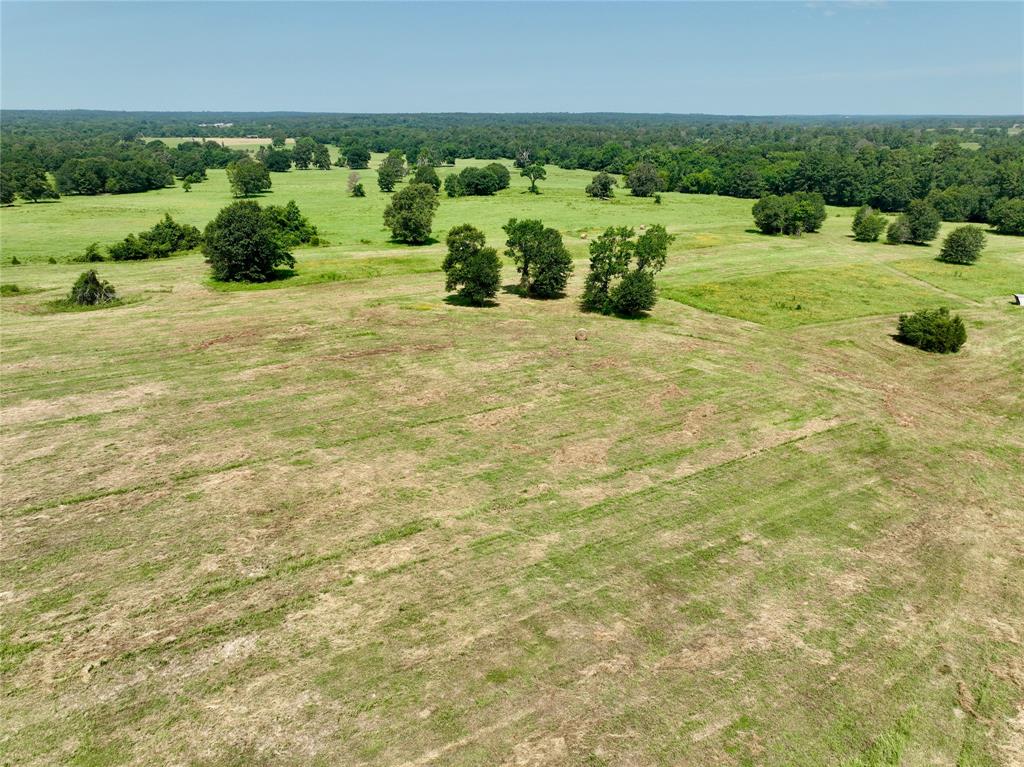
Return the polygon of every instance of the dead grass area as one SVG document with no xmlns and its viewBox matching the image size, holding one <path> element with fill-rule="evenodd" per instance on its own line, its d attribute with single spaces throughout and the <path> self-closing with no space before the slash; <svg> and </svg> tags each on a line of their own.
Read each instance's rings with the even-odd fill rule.
<svg viewBox="0 0 1024 767">
<path fill-rule="evenodd" d="M 502 294 L 496 307 L 480 310 L 444 304 L 430 275 L 222 296 L 180 291 L 162 295 L 131 318 L 90 315 L 88 356 L 75 317 L 5 317 L 4 335 L 19 341 L 3 358 L 3 721 L 0 750 L 16 764 L 579 765 L 1016 764 L 1023 750 L 1024 528 L 1017 501 L 1024 454 L 1018 372 L 1023 364 L 1020 323 L 1003 306 L 974 306 L 971 348 L 956 357 L 931 357 L 893 342 L 879 318 L 789 330 L 761 328 L 666 301 L 641 322 L 578 314 L 571 300 L 540 302 Z M 874 745 L 905 731 L 893 762 L 874 761 Z"/>
</svg>

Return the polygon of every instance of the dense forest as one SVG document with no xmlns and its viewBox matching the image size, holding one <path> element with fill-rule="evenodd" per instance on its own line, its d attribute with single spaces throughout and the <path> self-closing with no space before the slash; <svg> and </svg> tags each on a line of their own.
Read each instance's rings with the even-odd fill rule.
<svg viewBox="0 0 1024 767">
<path fill-rule="evenodd" d="M 202 138 L 258 135 L 280 146 L 286 136 L 308 138 L 307 146 L 337 145 L 343 156 L 364 157 L 366 152 L 401 151 L 410 163 L 441 165 L 459 158 L 514 158 L 518 165 L 541 163 L 626 175 L 640 165 L 656 167 L 655 189 L 753 198 L 799 192 L 819 192 L 830 205 L 868 205 L 886 212 L 903 211 L 912 200 L 926 199 L 949 221 L 987 221 L 998 200 L 1024 198 L 1024 136 L 1019 131 L 1020 117 L 719 117 L 700 115 L 563 114 L 466 114 L 368 115 L 273 113 L 125 113 L 82 111 L 4 111 L 0 139 L 4 187 L 38 189 L 41 171 L 52 173 L 59 194 L 88 194 L 144 191 L 172 183 L 172 177 L 200 181 L 207 168 L 225 167 L 243 154 Z M 153 138 L 183 135 L 200 139 L 171 148 Z M 291 167 L 280 155 L 278 169 Z"/>
</svg>

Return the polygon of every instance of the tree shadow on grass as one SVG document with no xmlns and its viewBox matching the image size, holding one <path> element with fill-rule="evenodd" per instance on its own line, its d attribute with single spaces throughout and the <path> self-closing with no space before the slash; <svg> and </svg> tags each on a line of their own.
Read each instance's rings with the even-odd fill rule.
<svg viewBox="0 0 1024 767">
<path fill-rule="evenodd" d="M 514 295 L 522 298 L 539 301 L 559 300 L 565 298 L 567 294 L 563 292 L 548 296 L 540 296 L 531 294 L 523 288 L 521 284 L 517 283 L 511 283 L 502 286 L 502 292 L 509 295 Z"/>
<path fill-rule="evenodd" d="M 465 307 L 479 309 L 487 309 L 499 307 L 499 302 L 489 299 L 481 304 L 472 302 L 465 298 L 456 294 L 445 296 L 444 302 L 451 306 Z"/>
<path fill-rule="evenodd" d="M 413 243 L 395 239 L 394 237 L 388 239 L 388 242 L 392 244 L 408 247 L 420 247 L 438 244 L 441 241 L 431 236 L 421 242 Z"/>
</svg>

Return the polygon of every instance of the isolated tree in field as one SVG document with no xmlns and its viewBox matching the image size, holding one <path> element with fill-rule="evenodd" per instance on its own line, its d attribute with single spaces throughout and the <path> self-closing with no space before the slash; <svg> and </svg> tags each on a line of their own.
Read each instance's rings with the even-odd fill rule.
<svg viewBox="0 0 1024 767">
<path fill-rule="evenodd" d="M 435 191 L 439 191 L 441 187 L 441 181 L 433 166 L 426 164 L 419 164 L 416 168 L 413 178 L 413 183 L 418 183 L 427 184 L 432 187 Z"/>
<path fill-rule="evenodd" d="M 393 191 L 395 186 L 405 173 L 405 167 L 401 155 L 392 152 L 382 161 L 378 168 L 378 185 L 381 191 L 388 192 Z"/>
<path fill-rule="evenodd" d="M 528 295 L 539 298 L 550 298 L 562 294 L 573 268 L 572 258 L 563 243 L 560 233 L 553 228 L 545 227 L 541 221 L 536 219 L 520 220 L 512 218 L 503 228 L 507 235 L 505 255 L 513 260 L 521 277 L 520 289 Z"/>
<path fill-rule="evenodd" d="M 366 147 L 359 145 L 353 145 L 344 150 L 345 158 L 349 168 L 354 170 L 365 169 L 369 167 L 369 163 L 372 155 Z"/>
<path fill-rule="evenodd" d="M 1014 235 L 1024 235 L 1024 199 L 1000 199 L 990 209 L 988 217 L 989 221 L 999 234 Z"/>
<path fill-rule="evenodd" d="M 934 240 L 938 234 L 941 222 L 940 215 L 936 209 L 923 200 L 915 200 L 910 202 L 907 208 L 906 217 L 910 235 L 909 242 L 921 244 Z"/>
<path fill-rule="evenodd" d="M 516 150 L 513 166 L 522 170 L 531 164 L 531 153 L 529 149 L 525 148 L 521 148 Z"/>
<path fill-rule="evenodd" d="M 640 197 L 649 197 L 661 190 L 662 180 L 656 166 L 649 162 L 640 162 L 627 174 L 626 186 L 630 189 L 633 196 Z"/>
<path fill-rule="evenodd" d="M 47 175 L 44 169 L 40 167 L 27 167 L 15 176 L 15 187 L 18 195 L 33 203 L 43 199 L 58 199 L 59 195 Z"/>
<path fill-rule="evenodd" d="M 331 166 L 330 154 L 326 145 L 317 142 L 313 150 L 312 162 L 318 169 L 325 170 L 330 170 Z"/>
<path fill-rule="evenodd" d="M 590 184 L 586 187 L 585 191 L 588 196 L 599 199 L 611 199 L 614 195 L 614 188 L 617 184 L 616 179 L 608 173 L 604 172 L 598 172 L 593 178 Z"/>
<path fill-rule="evenodd" d="M 887 223 L 886 217 L 867 205 L 862 205 L 855 214 L 852 226 L 855 241 L 872 242 L 877 241 L 880 235 L 885 231 Z"/>
<path fill-rule="evenodd" d="M 897 338 L 903 342 L 929 352 L 948 353 L 957 352 L 966 341 L 966 330 L 960 315 L 951 315 L 947 307 L 942 307 L 935 309 L 923 310 L 910 315 L 899 316 Z"/>
<path fill-rule="evenodd" d="M 297 169 L 308 169 L 313 161 L 315 150 L 318 143 L 310 137 L 302 137 L 297 139 L 294 147 L 291 152 L 292 156 L 292 161 Z"/>
<path fill-rule="evenodd" d="M 286 133 L 283 131 L 275 131 L 271 137 L 271 143 L 273 147 L 284 147 L 286 143 L 287 137 Z"/>
<path fill-rule="evenodd" d="M 429 184 L 412 183 L 394 195 L 384 212 L 384 223 L 391 229 L 394 240 L 412 244 L 420 244 L 429 241 L 433 217 L 439 204 L 437 193 Z"/>
<path fill-rule="evenodd" d="M 101 280 L 95 270 L 89 270 L 82 273 L 73 285 L 67 300 L 69 303 L 81 306 L 92 306 L 117 301 L 116 291 L 113 286 L 108 282 Z"/>
<path fill-rule="evenodd" d="M 501 261 L 495 249 L 485 246 L 485 237 L 482 232 L 468 224 L 452 227 L 446 238 L 448 251 L 442 265 L 446 278 L 445 289 L 450 292 L 455 291 L 463 300 L 475 305 L 482 305 L 495 296 L 500 286 L 501 278 Z"/>
<path fill-rule="evenodd" d="M 272 186 L 269 172 L 266 166 L 259 162 L 248 158 L 243 158 L 227 166 L 227 175 L 234 197 L 246 197 L 266 191 Z"/>
<path fill-rule="evenodd" d="M 955 229 L 944 239 L 940 254 L 939 259 L 946 262 L 967 265 L 972 264 L 979 258 L 984 247 L 986 238 L 984 233 L 978 226 L 966 225 Z"/>
<path fill-rule="evenodd" d="M 546 172 L 544 166 L 539 163 L 531 163 L 522 169 L 521 176 L 528 178 L 530 181 L 530 192 L 537 194 L 538 190 L 536 186 L 536 181 L 546 179 Z"/>
<path fill-rule="evenodd" d="M 362 186 L 360 182 L 360 174 L 352 170 L 348 176 L 347 183 L 347 190 L 351 196 L 356 196 L 354 192 L 357 185 Z"/>
<path fill-rule="evenodd" d="M 278 266 L 294 267 L 294 259 L 281 242 L 278 229 L 255 201 L 244 200 L 235 202 L 222 209 L 205 228 L 203 250 L 210 265 L 213 278 L 220 281 L 238 281 L 263 282 L 272 278 Z"/>
</svg>

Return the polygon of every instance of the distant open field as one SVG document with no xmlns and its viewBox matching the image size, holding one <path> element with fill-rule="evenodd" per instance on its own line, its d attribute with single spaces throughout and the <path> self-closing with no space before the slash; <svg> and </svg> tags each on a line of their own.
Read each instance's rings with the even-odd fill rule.
<svg viewBox="0 0 1024 767">
<path fill-rule="evenodd" d="M 441 198 L 432 244 L 415 249 L 389 242 L 374 171 L 360 171 L 368 197 L 346 195 L 347 169 L 277 173 L 263 203 L 295 200 L 330 244 L 296 250 L 296 276 L 252 291 L 211 288 L 201 254 L 97 267 L 130 301 L 123 307 L 76 313 L 44 312 L 86 266 L 64 262 L 95 240 L 104 245 L 152 225 L 165 213 L 201 227 L 231 200 L 223 170 L 185 194 L 180 187 L 135 195 L 72 198 L 0 209 L 1 282 L 35 292 L 1 298 L 3 499 L 0 763 L 15 765 L 666 765 L 1010 766 L 1024 763 L 1024 308 L 1009 305 L 1010 293 L 1024 291 L 1024 239 L 992 235 L 977 266 L 937 263 L 938 243 L 925 247 L 856 243 L 848 236 L 853 210 L 832 208 L 821 234 L 769 238 L 753 231 L 749 200 L 666 193 L 660 206 L 625 194 L 603 203 L 583 196 L 591 173 L 550 168 L 535 197 L 521 177 L 494 198 Z M 501 249 L 501 226 L 511 217 L 538 217 L 562 231 L 577 263 L 566 299 L 533 302 L 506 290 L 491 309 L 446 303 L 440 266 L 446 229 L 471 222 Z M 635 321 L 581 314 L 576 304 L 586 270 L 587 242 L 609 225 L 658 223 L 676 235 L 651 316 Z M 957 356 L 928 355 L 892 340 L 898 313 L 941 304 L 963 314 L 970 338 Z"/>
</svg>

